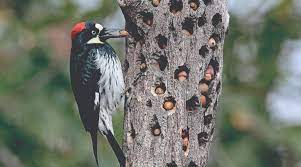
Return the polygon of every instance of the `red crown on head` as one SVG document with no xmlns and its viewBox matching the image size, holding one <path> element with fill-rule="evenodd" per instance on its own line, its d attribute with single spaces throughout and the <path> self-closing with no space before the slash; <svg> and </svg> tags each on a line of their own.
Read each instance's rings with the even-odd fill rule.
<svg viewBox="0 0 301 167">
<path fill-rule="evenodd" d="M 85 22 L 81 22 L 79 23 L 78 23 L 72 28 L 71 35 L 72 40 L 76 38 L 75 37 L 79 34 L 78 33 L 82 32 L 86 27 L 85 24 Z"/>
</svg>

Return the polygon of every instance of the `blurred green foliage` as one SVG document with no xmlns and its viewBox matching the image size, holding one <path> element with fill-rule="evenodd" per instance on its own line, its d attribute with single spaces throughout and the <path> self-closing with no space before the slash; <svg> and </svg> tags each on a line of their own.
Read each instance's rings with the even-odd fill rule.
<svg viewBox="0 0 301 167">
<path fill-rule="evenodd" d="M 99 22 L 106 22 L 114 17 L 118 9 L 117 3 L 104 0 L 90 0 L 86 3 L 93 3 L 87 8 L 83 9 L 78 0 L 1 0 L 0 5 L 0 167 L 24 167 L 95 166 L 89 137 L 84 130 L 78 115 L 69 83 L 69 50 L 70 46 L 69 31 L 74 23 L 83 20 L 95 20 Z M 277 79 L 281 78 L 278 62 L 284 44 L 287 40 L 300 38 L 301 20 L 294 12 L 295 8 L 292 0 L 282 0 L 263 14 L 259 19 L 258 27 L 253 25 L 237 15 L 231 15 L 230 32 L 225 42 L 223 95 L 221 99 L 215 142 L 211 156 L 210 167 L 249 167 L 285 166 L 290 167 L 297 166 L 301 153 L 301 128 L 297 126 L 283 126 L 272 121 L 267 106 L 267 95 L 276 85 Z M 102 167 L 117 166 L 116 160 L 105 139 L 100 137 L 100 143 L 106 143 L 99 146 Z M 122 123 L 123 115 L 120 111 L 114 118 L 117 139 L 121 142 L 122 138 Z M 111 41 L 121 58 L 124 54 L 122 41 Z M 246 74 L 249 67 L 256 68 L 256 75 L 246 79 L 241 76 Z M 250 55 L 247 61 L 241 57 Z M 124 18 L 119 18 L 118 23 Z"/>
</svg>

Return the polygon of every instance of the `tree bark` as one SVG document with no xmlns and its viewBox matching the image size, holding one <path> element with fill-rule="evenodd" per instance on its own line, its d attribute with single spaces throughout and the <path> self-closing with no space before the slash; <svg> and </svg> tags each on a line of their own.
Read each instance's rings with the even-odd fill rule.
<svg viewBox="0 0 301 167">
<path fill-rule="evenodd" d="M 150 1 L 144 0 L 118 0 L 126 20 L 126 28 L 131 35 L 127 40 L 127 51 L 124 70 L 126 86 L 129 88 L 125 105 L 124 138 L 123 149 L 127 158 L 127 166 L 135 167 L 172 166 L 206 166 L 214 131 L 218 100 L 221 90 L 221 86 L 223 62 L 223 48 L 225 33 L 228 27 L 229 17 L 227 10 L 226 0 L 154 0 Z"/>
</svg>

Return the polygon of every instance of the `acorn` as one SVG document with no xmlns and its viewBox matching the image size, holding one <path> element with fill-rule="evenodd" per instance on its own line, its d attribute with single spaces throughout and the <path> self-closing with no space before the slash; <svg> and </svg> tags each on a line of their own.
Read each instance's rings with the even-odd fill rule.
<svg viewBox="0 0 301 167">
<path fill-rule="evenodd" d="M 147 67 L 146 63 L 142 63 L 141 65 L 140 63 L 140 70 L 143 72 L 145 72 L 147 68 Z"/>
<path fill-rule="evenodd" d="M 212 79 L 212 75 L 210 74 L 205 74 L 205 77 L 204 77 L 206 81 L 211 81 Z"/>
<path fill-rule="evenodd" d="M 207 101 L 206 96 L 202 95 L 201 94 L 200 101 L 202 105 L 202 107 L 205 107 L 207 103 Z"/>
<path fill-rule="evenodd" d="M 188 136 L 187 138 L 186 136 L 183 140 L 183 144 L 184 146 L 188 146 L 189 142 Z"/>
<path fill-rule="evenodd" d="M 216 40 L 212 37 L 211 37 L 208 42 L 208 44 L 210 48 L 214 48 L 216 45 Z"/>
<path fill-rule="evenodd" d="M 158 136 L 162 133 L 161 132 L 160 128 L 157 128 L 153 130 L 153 134 L 154 136 Z"/>
<path fill-rule="evenodd" d="M 155 8 L 156 7 L 160 4 L 160 0 L 152 0 L 152 4 Z"/>
<path fill-rule="evenodd" d="M 178 76 L 178 80 L 181 81 L 182 81 L 186 80 L 188 75 L 187 75 L 186 71 L 183 71 L 179 73 Z"/>
<path fill-rule="evenodd" d="M 126 31 L 124 30 L 120 30 L 122 31 L 119 31 L 119 34 L 124 37 L 129 35 L 130 34 Z"/>
<path fill-rule="evenodd" d="M 206 81 L 211 81 L 213 78 L 214 74 L 214 70 L 212 65 L 209 65 L 206 70 L 205 73 L 205 77 L 204 77 Z"/>
<path fill-rule="evenodd" d="M 193 10 L 197 10 L 198 6 L 195 2 L 191 2 L 190 5 L 190 6 Z"/>
<path fill-rule="evenodd" d="M 155 88 L 155 93 L 158 95 L 163 95 L 165 93 L 164 89 L 159 86 Z"/>
<path fill-rule="evenodd" d="M 154 22 L 150 19 L 149 18 L 146 22 L 147 25 L 151 26 L 153 23 Z"/>
<path fill-rule="evenodd" d="M 163 105 L 163 108 L 166 110 L 172 110 L 175 106 L 175 104 L 171 101 L 165 101 Z"/>
<path fill-rule="evenodd" d="M 209 88 L 208 84 L 204 83 L 200 83 L 199 86 L 199 92 L 200 90 L 201 94 L 206 95 L 208 92 Z"/>
</svg>

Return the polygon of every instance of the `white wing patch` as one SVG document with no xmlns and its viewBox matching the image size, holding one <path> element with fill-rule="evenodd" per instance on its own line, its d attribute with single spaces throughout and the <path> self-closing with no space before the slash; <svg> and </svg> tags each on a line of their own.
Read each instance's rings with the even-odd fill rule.
<svg viewBox="0 0 301 167">
<path fill-rule="evenodd" d="M 99 103 L 99 93 L 97 92 L 95 92 L 95 96 L 94 103 L 96 107 Z"/>
</svg>

